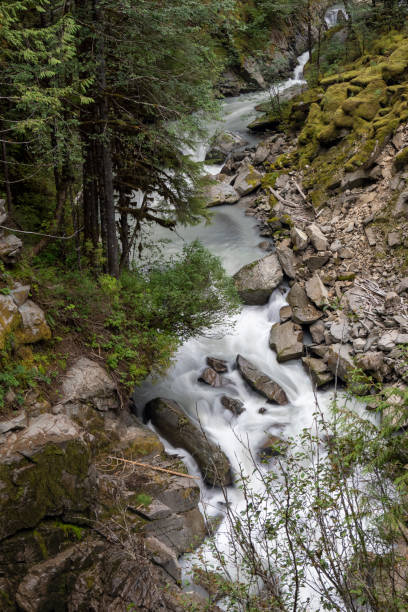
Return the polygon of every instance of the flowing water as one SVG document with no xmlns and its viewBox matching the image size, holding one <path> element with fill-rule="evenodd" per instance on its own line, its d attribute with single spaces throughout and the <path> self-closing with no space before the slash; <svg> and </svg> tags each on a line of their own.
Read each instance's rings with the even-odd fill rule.
<svg viewBox="0 0 408 612">
<path fill-rule="evenodd" d="M 188 341 L 178 351 L 174 365 L 163 378 L 156 382 L 148 381 L 135 393 L 136 405 L 141 406 L 157 396 L 176 400 L 191 418 L 200 424 L 209 438 L 218 443 L 229 459 L 234 470 L 242 469 L 250 475 L 253 467 L 251 454 L 255 454 L 269 433 L 284 438 L 298 435 L 303 429 L 312 427 L 317 398 L 321 411 L 328 412 L 331 396 L 331 392 L 318 392 L 316 399 L 309 377 L 298 360 L 279 365 L 273 351 L 269 348 L 268 337 L 272 324 L 279 321 L 279 309 L 286 304 L 286 289 L 277 289 L 266 306 L 244 307 L 234 321 L 235 327 L 227 333 L 219 331 L 210 337 L 201 337 Z M 239 204 L 235 206 L 223 206 L 216 209 L 212 224 L 180 229 L 177 236 L 160 228 L 156 237 L 169 239 L 166 253 L 179 252 L 184 242 L 199 238 L 210 251 L 220 257 L 228 273 L 232 274 L 245 264 L 265 255 L 257 246 L 260 240 L 254 218 L 246 216 Z M 266 404 L 264 399 L 245 384 L 234 366 L 237 354 L 242 354 L 278 383 L 286 392 L 289 402 L 285 407 Z M 263 92 L 228 99 L 223 106 L 224 121 L 210 126 L 213 132 L 222 124 L 222 129 L 243 134 L 249 139 L 245 127 L 256 115 L 255 106 L 268 98 L 268 93 Z M 226 360 L 229 367 L 228 384 L 220 390 L 196 382 L 206 365 L 207 355 Z M 218 489 L 208 487 L 201 481 L 202 509 L 207 516 L 222 516 L 225 509 L 225 495 Z M 245 404 L 245 411 L 237 418 L 221 406 L 220 399 L 224 394 L 238 398 Z M 300 56 L 293 76 L 280 86 L 281 91 L 302 82 L 303 68 L 308 59 L 308 53 Z M 238 511 L 245 508 L 245 498 L 239 489 L 232 487 L 227 490 L 228 502 Z M 174 449 L 164 441 L 167 451 L 182 456 L 191 474 L 200 475 L 193 458 L 181 449 Z M 226 525 L 221 523 L 216 544 L 223 550 L 227 548 Z M 338 4 L 327 13 L 327 24 L 333 26 L 342 6 Z M 205 147 L 201 145 L 196 152 L 196 158 L 205 159 Z M 192 555 L 183 560 L 186 567 L 197 561 L 196 555 Z M 208 560 L 211 556 L 204 543 L 200 553 Z M 209 172 L 218 173 L 220 167 L 208 167 Z M 267 408 L 261 414 L 259 408 Z M 254 488 L 260 484 L 253 481 Z"/>
</svg>

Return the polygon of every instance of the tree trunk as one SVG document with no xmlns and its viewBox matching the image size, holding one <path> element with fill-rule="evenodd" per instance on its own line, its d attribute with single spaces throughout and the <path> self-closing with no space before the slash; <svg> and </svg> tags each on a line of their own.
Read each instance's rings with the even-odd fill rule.
<svg viewBox="0 0 408 612">
<path fill-rule="evenodd" d="M 9 214 L 13 214 L 13 202 L 11 189 L 9 175 L 9 169 L 7 153 L 7 148 L 6 144 L 3 139 L 2 144 L 2 153 L 3 169 L 6 188 L 7 207 Z"/>
</svg>

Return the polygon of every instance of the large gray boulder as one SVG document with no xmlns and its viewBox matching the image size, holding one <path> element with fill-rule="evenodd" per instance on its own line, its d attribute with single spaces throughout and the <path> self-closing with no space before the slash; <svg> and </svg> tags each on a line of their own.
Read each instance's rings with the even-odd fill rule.
<svg viewBox="0 0 408 612">
<path fill-rule="evenodd" d="M 244 164 L 241 168 L 237 177 L 234 184 L 235 189 L 241 197 L 247 195 L 256 189 L 261 185 L 262 174 L 255 169 L 251 164 Z"/>
<path fill-rule="evenodd" d="M 293 321 L 301 325 L 313 323 L 322 317 L 322 313 L 315 308 L 308 298 L 305 290 L 299 283 L 295 283 L 292 287 L 288 294 L 287 299 L 288 302 L 292 308 L 293 314 Z"/>
<path fill-rule="evenodd" d="M 63 410 L 68 413 L 75 412 L 82 406 L 91 406 L 102 413 L 111 410 L 116 410 L 120 407 L 115 383 L 106 370 L 97 363 L 85 357 L 81 357 L 73 363 L 64 376 L 61 387 L 61 402 L 57 405 L 56 412 Z"/>
<path fill-rule="evenodd" d="M 325 286 L 321 280 L 319 275 L 316 272 L 310 279 L 306 281 L 305 286 L 306 291 L 307 295 L 312 302 L 319 308 L 329 305 L 329 295 L 327 290 Z"/>
<path fill-rule="evenodd" d="M 283 272 L 280 264 L 277 255 L 274 253 L 245 266 L 235 274 L 234 279 L 239 294 L 244 303 L 250 305 L 261 305 L 266 303 L 272 293 L 279 285 L 283 278 Z"/>
<path fill-rule="evenodd" d="M 288 403 L 288 399 L 283 389 L 267 375 L 261 371 L 252 363 L 240 355 L 237 355 L 237 366 L 240 373 L 246 382 L 256 391 L 268 399 L 271 403 L 276 403 L 280 405 L 284 405 Z"/>
<path fill-rule="evenodd" d="M 270 348 L 274 350 L 277 354 L 277 361 L 281 363 L 293 359 L 300 358 L 303 354 L 303 332 L 301 327 L 291 321 L 289 321 L 282 324 L 277 323 L 272 326 L 269 339 Z"/>
<path fill-rule="evenodd" d="M 206 206 L 211 207 L 228 204 L 231 205 L 236 203 L 240 199 L 240 195 L 237 192 L 232 186 L 225 182 L 220 182 L 211 185 L 207 190 L 205 195 L 207 203 Z"/>
<path fill-rule="evenodd" d="M 306 228 L 306 232 L 312 244 L 317 251 L 326 251 L 328 247 L 328 241 L 317 224 L 313 223 Z"/>
<path fill-rule="evenodd" d="M 228 154 L 237 149 L 245 146 L 247 143 L 240 135 L 229 132 L 221 132 L 213 137 L 210 148 L 206 155 L 206 161 L 211 161 L 215 163 L 222 163 L 228 155 Z"/>
<path fill-rule="evenodd" d="M 230 464 L 226 456 L 218 446 L 209 440 L 202 430 L 192 422 L 183 410 L 175 401 L 161 398 L 156 398 L 148 403 L 145 408 L 146 418 L 150 420 L 164 438 L 174 446 L 183 448 L 191 454 L 199 466 L 205 481 L 211 486 L 227 486 L 231 484 Z"/>
<path fill-rule="evenodd" d="M 279 261 L 284 272 L 288 278 L 292 279 L 296 279 L 296 258 L 293 252 L 289 247 L 283 245 L 276 247 L 276 251 Z"/>
</svg>

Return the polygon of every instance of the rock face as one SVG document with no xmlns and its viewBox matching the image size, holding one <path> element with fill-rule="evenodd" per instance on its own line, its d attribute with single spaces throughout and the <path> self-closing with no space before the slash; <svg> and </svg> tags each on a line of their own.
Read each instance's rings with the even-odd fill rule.
<svg viewBox="0 0 408 612">
<path fill-rule="evenodd" d="M 270 348 L 276 351 L 277 355 L 277 361 L 281 363 L 293 359 L 300 358 L 303 354 L 303 332 L 300 326 L 290 321 L 282 324 L 277 323 L 272 326 L 269 338 L 269 342 Z"/>
<path fill-rule="evenodd" d="M 225 182 L 220 182 L 210 186 L 206 192 L 207 207 L 212 207 L 220 205 L 229 204 L 235 204 L 240 199 L 240 195 L 237 192 L 232 186 Z"/>
<path fill-rule="evenodd" d="M 104 412 L 111 410 L 116 410 L 118 405 L 118 398 L 116 389 L 116 385 L 105 369 L 95 362 L 85 357 L 81 357 L 69 368 L 62 382 L 62 394 L 64 398 L 64 410 L 69 411 L 75 408 L 77 409 L 85 405 L 90 405 L 99 411 Z"/>
<path fill-rule="evenodd" d="M 268 399 L 271 403 L 276 403 L 280 405 L 284 405 L 288 403 L 288 399 L 283 389 L 267 375 L 261 371 L 253 364 L 238 354 L 237 359 L 237 366 L 240 373 L 246 382 L 256 391 Z"/>
<path fill-rule="evenodd" d="M 231 482 L 231 477 L 229 461 L 219 447 L 209 441 L 199 427 L 193 424 L 178 404 L 171 400 L 158 398 L 146 404 L 145 415 L 167 440 L 176 447 L 181 447 L 188 451 L 198 463 L 204 479 L 209 484 L 215 486 L 228 486 Z"/>
<path fill-rule="evenodd" d="M 248 165 L 242 167 L 236 179 L 234 184 L 234 188 L 238 193 L 242 197 L 250 193 L 259 187 L 261 183 L 262 176 L 252 165 L 248 164 Z"/>
<path fill-rule="evenodd" d="M 245 266 L 234 276 L 235 283 L 239 294 L 244 303 L 250 305 L 261 305 L 267 302 L 271 294 L 279 285 L 283 278 L 283 272 L 277 256 L 274 253 Z"/>
<path fill-rule="evenodd" d="M 299 283 L 295 283 L 292 287 L 288 294 L 287 299 L 288 302 L 292 308 L 293 314 L 293 321 L 301 325 L 315 323 L 322 315 L 309 300 L 305 291 Z"/>
</svg>

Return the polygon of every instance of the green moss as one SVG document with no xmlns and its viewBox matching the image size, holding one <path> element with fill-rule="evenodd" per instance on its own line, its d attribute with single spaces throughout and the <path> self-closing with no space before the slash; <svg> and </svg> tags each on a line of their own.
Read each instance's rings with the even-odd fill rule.
<svg viewBox="0 0 408 612">
<path fill-rule="evenodd" d="M 408 161 L 408 147 L 406 147 L 396 155 L 394 161 L 394 166 L 397 171 L 401 170 L 407 165 Z"/>
<path fill-rule="evenodd" d="M 64 523 L 60 521 L 55 521 L 54 525 L 57 529 L 61 529 L 66 539 L 74 539 L 80 542 L 84 537 L 85 533 L 85 529 L 76 525 L 69 523 Z"/>
<path fill-rule="evenodd" d="M 34 530 L 33 532 L 33 536 L 37 542 L 44 560 L 48 558 L 49 556 L 48 550 L 43 536 L 38 530 Z"/>
</svg>

